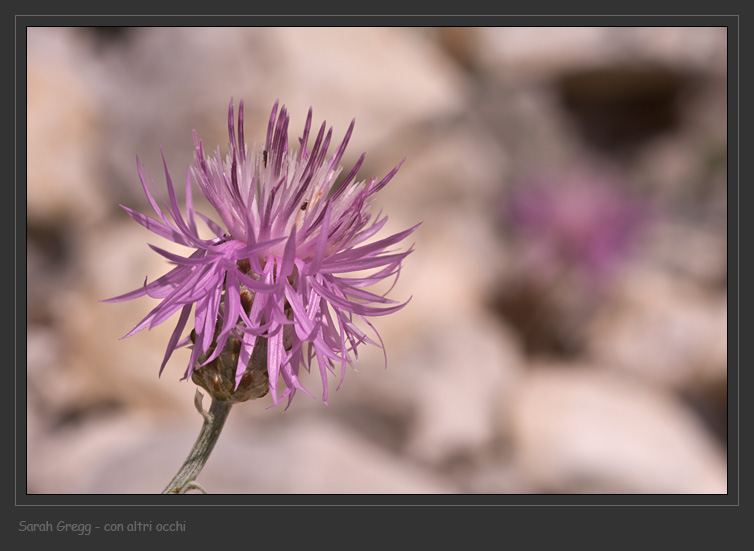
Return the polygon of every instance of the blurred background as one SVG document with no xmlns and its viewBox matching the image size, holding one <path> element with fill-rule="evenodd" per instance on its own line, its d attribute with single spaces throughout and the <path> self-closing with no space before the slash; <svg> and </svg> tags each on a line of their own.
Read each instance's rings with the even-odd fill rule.
<svg viewBox="0 0 754 551">
<path fill-rule="evenodd" d="M 136 174 L 136 155 L 164 190 L 159 144 L 178 183 L 192 159 L 194 128 L 208 149 L 227 149 L 227 106 L 231 97 L 244 100 L 247 142 L 263 142 L 270 108 L 277 98 L 289 108 L 292 148 L 312 105 L 315 125 L 326 119 L 338 141 L 354 117 L 357 125 L 343 162 L 347 172 L 362 152 L 368 153 L 359 178 L 382 177 L 405 156 L 408 160 L 376 202 L 390 217 L 383 236 L 423 221 L 392 297 L 412 302 L 399 313 L 374 320 L 388 350 L 387 370 L 380 349 L 366 347 L 339 391 L 333 379 L 328 407 L 300 393 L 286 412 L 266 398 L 236 406 L 199 481 L 212 493 L 514 493 L 727 493 L 727 343 L 726 28 L 28 28 L 27 337 L 27 493 L 159 493 L 184 461 L 202 422 L 192 403 L 196 385 L 181 380 L 189 352 L 176 352 L 160 378 L 157 372 L 174 322 L 119 341 L 157 302 L 147 298 L 120 304 L 99 303 L 167 272 L 168 264 L 146 246 L 166 244 L 129 219 L 119 203 L 152 215 Z M 318 373 L 302 381 L 316 396 L 322 393 Z"/>
</svg>

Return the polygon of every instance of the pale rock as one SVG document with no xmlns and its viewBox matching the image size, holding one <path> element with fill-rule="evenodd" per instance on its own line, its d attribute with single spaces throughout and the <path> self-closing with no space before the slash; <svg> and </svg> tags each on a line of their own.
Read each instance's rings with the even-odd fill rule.
<svg viewBox="0 0 754 551">
<path fill-rule="evenodd" d="M 512 461 L 501 458 L 494 462 L 488 461 L 475 467 L 466 477 L 464 487 L 469 493 L 484 494 L 526 494 L 537 493 L 538 488 L 528 479 L 523 469 Z"/>
<path fill-rule="evenodd" d="M 390 294 L 397 299 L 411 298 L 411 302 L 395 318 L 396 324 L 400 319 L 403 326 L 420 327 L 435 320 L 440 309 L 449 316 L 459 318 L 474 314 L 484 307 L 491 293 L 499 284 L 499 275 L 510 262 L 509 251 L 488 220 L 472 207 L 460 205 L 455 209 L 437 209 L 432 212 L 417 210 L 415 215 L 423 224 L 407 241 L 415 243 L 415 250 L 404 262 L 400 278 Z M 401 330 L 401 336 L 410 337 L 412 333 Z"/>
<path fill-rule="evenodd" d="M 727 27 L 711 27 L 642 27 L 626 28 L 624 32 L 627 36 L 624 55 L 643 60 L 658 60 L 669 65 L 725 75 L 727 71 L 727 50 L 728 40 Z M 615 31 L 615 28 L 609 28 L 608 32 Z"/>
<path fill-rule="evenodd" d="M 373 346 L 362 347 L 354 370 L 347 370 L 342 388 L 336 390 L 331 377 L 329 404 L 327 412 L 382 446 L 425 464 L 443 468 L 457 459 L 471 458 L 502 436 L 498 421 L 507 416 L 511 398 L 516 390 L 522 367 L 521 351 L 510 330 L 497 319 L 481 312 L 455 317 L 437 311 L 433 321 L 402 326 L 403 335 L 398 339 L 398 328 L 391 329 L 384 341 L 387 357 L 386 369 L 382 350 Z M 306 405 L 307 397 L 297 397 L 289 412 L 294 413 L 305 407 L 305 413 L 316 407 Z M 319 374 L 301 378 L 309 389 L 308 382 Z"/>
<path fill-rule="evenodd" d="M 27 400 L 34 405 L 34 409 L 38 414 L 38 418 L 48 424 L 52 423 L 63 412 L 82 403 L 82 397 L 87 394 L 90 384 L 86 375 L 70 368 L 65 359 L 69 353 L 70 344 L 65 340 L 60 332 L 49 326 L 40 325 L 27 328 L 26 361 Z"/>
<path fill-rule="evenodd" d="M 536 485 L 545 491 L 571 493 L 701 493 L 727 493 L 727 473 L 724 453 L 696 418 L 670 395 L 633 379 L 619 376 L 606 370 L 572 365 L 552 365 L 535 369 L 525 380 L 515 398 L 512 443 L 517 462 Z"/>
<path fill-rule="evenodd" d="M 660 63 L 689 69 L 718 72 L 724 71 L 727 52 L 727 29 L 723 27 L 621 27 L 565 27 L 481 27 L 475 39 L 476 60 L 480 67 L 507 80 L 529 81 L 547 79 L 573 68 L 597 67 L 618 63 Z"/>
<path fill-rule="evenodd" d="M 507 79 L 523 80 L 545 76 L 549 76 L 565 67 L 587 63 L 597 63 L 605 54 L 604 49 L 597 48 L 602 42 L 605 29 L 598 27 L 560 27 L 554 28 L 532 27 L 491 27 L 480 29 L 477 38 L 477 62 L 486 70 L 494 74 L 498 74 Z"/>
<path fill-rule="evenodd" d="M 41 437 L 44 432 L 45 427 L 40 412 L 37 411 L 38 407 L 36 401 L 27 390 L 26 403 L 26 417 L 25 421 L 26 425 L 26 438 L 27 446 L 31 445 L 37 441 Z"/>
<path fill-rule="evenodd" d="M 636 263 L 623 276 L 616 286 L 613 300 L 594 320 L 589 331 L 590 355 L 600 364 L 610 368 L 622 370 L 646 379 L 650 382 L 681 390 L 699 389 L 711 384 L 718 384 L 727 380 L 727 297 L 722 293 L 711 293 L 690 282 L 656 269 Z"/>
<path fill-rule="evenodd" d="M 130 30 L 121 47 L 99 52 L 98 76 L 92 84 L 107 107 L 105 122 L 110 144 L 101 152 L 109 167 L 112 176 L 107 182 L 110 194 L 133 207 L 136 200 L 147 206 L 136 171 L 136 156 L 161 190 L 165 188 L 161 151 L 162 147 L 179 196 L 183 197 L 187 167 L 193 162 L 194 143 L 191 131 L 195 129 L 207 152 L 213 153 L 219 145 L 225 153 L 227 146 L 227 111 L 230 100 L 246 99 L 247 109 L 245 115 L 249 141 L 262 140 L 269 112 L 263 113 L 256 109 L 265 70 L 261 61 L 265 48 L 258 29 L 203 27 L 143 27 Z M 273 97 L 264 108 L 269 111 Z"/>
<path fill-rule="evenodd" d="M 398 360 L 405 375 L 411 380 L 405 390 L 411 391 L 415 416 L 409 427 L 406 450 L 409 455 L 430 464 L 442 464 L 462 456 L 471 456 L 498 438 L 496 419 L 505 417 L 521 376 L 522 360 L 518 346 L 509 330 L 493 318 L 479 315 L 474 317 L 440 318 L 433 324 L 427 324 L 414 333 L 413 345 Z"/>
<path fill-rule="evenodd" d="M 364 150 L 368 157 L 377 145 L 390 144 L 412 125 L 432 119 L 443 113 L 455 113 L 462 109 L 467 86 L 458 69 L 428 38 L 407 29 L 374 27 L 304 28 L 265 28 L 268 55 L 277 61 L 270 65 L 266 86 L 269 93 L 284 94 L 285 102 L 300 122 L 291 128 L 302 127 L 308 108 L 313 105 L 316 120 L 318 114 L 344 133 L 353 117 L 357 119 L 357 126 L 349 148 L 354 159 Z"/>
<path fill-rule="evenodd" d="M 30 220 L 60 220 L 83 226 L 101 217 L 108 207 L 100 186 L 102 167 L 99 161 L 99 151 L 102 138 L 101 115 L 97 96 L 88 84 L 92 58 L 86 46 L 74 29 L 64 28 L 30 27 L 27 31 L 28 60 L 27 64 L 27 214 Z"/>
<path fill-rule="evenodd" d="M 725 220 L 719 220 L 718 224 L 695 223 L 689 220 L 666 218 L 656 221 L 650 225 L 644 248 L 645 254 L 677 277 L 689 278 L 697 282 L 713 286 L 724 279 L 727 265 L 727 214 Z"/>
<path fill-rule="evenodd" d="M 100 301 L 140 288 L 147 276 L 151 282 L 172 269 L 168 262 L 147 247 L 149 232 L 130 220 L 124 213 L 122 222 L 114 222 L 88 234 L 80 241 L 83 271 L 75 286 L 66 290 L 52 306 L 56 314 L 57 328 L 67 347 L 65 356 L 58 360 L 67 370 L 88 381 L 88 392 L 95 396 L 111 399 L 132 406 L 152 408 L 169 414 L 193 410 L 194 384 L 180 381 L 185 370 L 189 352 L 186 348 L 175 351 L 160 378 L 159 372 L 166 346 L 177 320 L 177 315 L 151 330 L 146 329 L 126 339 L 121 340 L 158 302 L 146 296 L 134 300 L 117 303 L 104 303 Z M 182 247 L 160 242 L 160 246 L 175 252 L 185 252 Z"/>
<path fill-rule="evenodd" d="M 142 413 L 133 413 L 126 415 L 112 415 L 90 418 L 79 424 L 70 424 L 53 433 L 48 433 L 45 438 L 27 444 L 27 485 L 35 493 L 56 494 L 101 493 L 92 487 L 91 480 L 104 464 L 121 454 L 126 454 L 144 440 L 145 436 L 154 430 L 154 420 L 149 416 Z M 111 471 L 106 475 L 112 485 L 118 486 L 123 483 L 122 473 Z M 158 463 L 150 468 L 158 472 L 162 466 Z M 148 478 L 150 469 L 145 469 L 144 477 Z M 159 493 L 163 488 L 147 490 Z"/>
<path fill-rule="evenodd" d="M 412 334 L 402 328 L 418 326 L 435 319 L 438 307 L 456 317 L 478 311 L 486 302 L 491 291 L 499 285 L 498 276 L 510 262 L 509 252 L 497 228 L 500 191 L 506 170 L 506 160 L 499 148 L 485 132 L 475 126 L 462 126 L 440 138 L 430 139 L 429 145 L 414 152 L 410 143 L 406 150 L 408 160 L 387 187 L 381 190 L 373 209 L 383 208 L 390 218 L 380 235 L 388 235 L 421 223 L 417 230 L 406 239 L 406 244 L 415 244 L 415 250 L 404 261 L 400 277 L 390 295 L 397 300 L 412 299 L 407 308 L 383 321 L 389 333 L 394 327 L 399 329 L 398 339 Z M 389 285 L 375 286 L 387 292 Z"/>
<path fill-rule="evenodd" d="M 386 205 L 390 213 L 412 214 L 419 213 L 429 215 L 436 213 L 439 224 L 449 210 L 473 208 L 489 216 L 497 214 L 495 202 L 499 201 L 502 184 L 507 174 L 510 161 L 505 148 L 481 121 L 474 120 L 470 117 L 466 120 L 450 120 L 443 122 L 439 113 L 438 120 L 421 132 L 400 134 L 382 154 L 388 165 L 387 156 L 399 160 L 405 156 L 407 160 L 389 185 L 381 191 L 378 197 L 380 205 Z"/>
<path fill-rule="evenodd" d="M 192 129 L 196 131 L 208 152 L 219 146 L 223 154 L 227 147 L 227 107 L 231 97 L 245 104 L 245 136 L 248 144 L 264 144 L 270 110 L 276 98 L 287 107 L 292 119 L 289 126 L 290 148 L 297 148 L 309 107 L 313 108 L 313 134 L 324 119 L 333 128 L 332 151 L 343 138 L 353 117 L 358 122 L 342 164 L 350 165 L 366 150 L 369 160 L 382 145 L 391 144 L 406 129 L 439 113 L 460 110 L 466 85 L 452 63 L 428 40 L 418 34 L 391 28 L 211 28 L 165 28 L 136 29 L 126 49 L 102 56 L 101 62 L 100 92 L 108 105 L 108 125 L 117 144 L 106 152 L 122 188 L 121 193 L 137 189 L 133 155 L 138 153 L 145 166 L 160 179 L 162 170 L 159 148 L 161 142 L 174 178 L 181 183 L 193 153 Z M 402 157 L 384 161 L 394 166 Z"/>
<path fill-rule="evenodd" d="M 211 494 L 432 494 L 456 493 L 457 489 L 445 480 L 402 459 L 393 456 L 366 440 L 334 423 L 315 418 L 301 419 L 294 423 L 258 424 L 246 425 L 233 421 L 233 410 L 217 445 L 197 481 Z M 177 470 L 194 441 L 196 429 L 190 431 L 185 423 L 179 427 L 162 425 L 145 432 L 140 441 L 116 454 L 110 454 L 99 463 L 89 478 L 82 482 L 82 490 L 91 493 L 159 493 Z"/>
</svg>

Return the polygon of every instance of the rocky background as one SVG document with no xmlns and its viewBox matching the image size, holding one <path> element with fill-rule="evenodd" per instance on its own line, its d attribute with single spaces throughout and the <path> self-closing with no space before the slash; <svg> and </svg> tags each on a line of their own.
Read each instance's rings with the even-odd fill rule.
<svg viewBox="0 0 754 551">
<path fill-rule="evenodd" d="M 278 97 L 291 111 L 291 139 L 299 136 L 310 105 L 317 124 L 325 119 L 341 137 L 353 117 L 358 122 L 343 164 L 349 167 L 366 150 L 360 177 L 382 176 L 405 156 L 409 160 L 377 200 L 390 218 L 386 233 L 423 221 L 392 297 L 413 300 L 402 312 L 375 320 L 388 350 L 387 370 L 380 349 L 363 349 L 358 367 L 325 405 L 300 394 L 286 412 L 266 398 L 236 406 L 199 481 L 212 493 L 725 493 L 727 489 L 727 319 L 726 28 L 28 28 L 27 287 L 27 493 L 159 493 L 182 463 L 202 423 L 193 406 L 194 384 L 180 381 L 188 356 L 177 352 L 159 379 L 157 373 L 172 324 L 119 341 L 153 306 L 149 298 L 118 304 L 98 303 L 166 272 L 166 263 L 146 243 L 165 244 L 129 219 L 119 204 L 150 212 L 136 174 L 136 154 L 162 186 L 160 144 L 178 181 L 191 160 L 194 128 L 209 149 L 226 147 L 226 113 L 230 97 L 246 102 L 246 141 L 263 141 L 271 105 Z M 303 381 L 316 395 L 321 391 L 318 374 Z"/>
</svg>

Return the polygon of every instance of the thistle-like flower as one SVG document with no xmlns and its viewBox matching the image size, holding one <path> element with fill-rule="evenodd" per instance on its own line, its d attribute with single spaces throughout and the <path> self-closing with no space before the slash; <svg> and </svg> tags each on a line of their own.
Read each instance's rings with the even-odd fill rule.
<svg viewBox="0 0 754 551">
<path fill-rule="evenodd" d="M 414 248 L 402 251 L 390 249 L 411 234 L 417 226 L 376 241 L 369 240 L 386 224 L 387 216 L 373 218 L 367 211 L 374 195 L 394 177 L 403 161 L 380 180 L 356 181 L 355 177 L 364 159 L 363 153 L 340 185 L 336 184 L 342 158 L 354 126 L 353 120 L 344 138 L 331 157 L 326 157 L 332 134 L 323 121 L 312 146 L 308 147 L 312 116 L 310 108 L 298 150 L 288 150 L 289 117 L 284 106 L 278 111 L 277 101 L 271 112 L 264 149 L 248 148 L 244 140 L 243 101 L 239 103 L 237 129 L 234 124 L 234 107 L 231 99 L 228 116 L 229 153 L 223 158 L 218 147 L 214 155 L 207 155 L 195 132 L 194 164 L 186 172 L 185 216 L 181 212 L 163 153 L 163 163 L 168 193 L 167 202 L 137 158 L 138 175 L 157 220 L 123 206 L 133 219 L 157 235 L 193 250 L 188 256 L 180 256 L 150 244 L 152 249 L 176 265 L 168 273 L 136 290 L 106 301 L 124 301 L 147 295 L 161 302 L 123 338 L 160 324 L 177 313 L 179 318 L 167 346 L 160 373 L 176 347 L 188 346 L 192 349 L 185 375 L 211 391 L 216 399 L 229 399 L 245 385 L 247 392 L 239 401 L 271 392 L 274 404 L 293 397 L 298 389 L 311 396 L 297 377 L 301 366 L 308 370 L 316 359 L 323 386 L 322 400 L 327 403 L 328 377 L 339 365 L 341 387 L 346 367 L 357 359 L 357 348 L 364 343 L 382 346 L 382 340 L 368 318 L 392 313 L 406 306 L 366 289 L 387 278 L 397 279 L 403 260 Z M 219 222 L 194 211 L 192 197 L 192 179 L 217 213 Z M 196 217 L 200 218 L 215 237 L 206 239 L 199 236 Z M 379 344 L 356 325 L 359 319 L 374 332 Z M 259 376 L 252 384 L 248 379 L 265 371 L 261 392 Z M 193 308 L 194 327 L 184 336 Z M 203 370 L 215 366 L 210 376 L 202 376 Z M 278 385 L 281 379 L 285 388 L 279 396 Z"/>
<path fill-rule="evenodd" d="M 574 173 L 532 180 L 514 189 L 508 205 L 506 216 L 515 232 L 524 239 L 531 255 L 537 264 L 538 271 L 548 272 L 559 268 L 572 267 L 594 282 L 606 279 L 628 254 L 648 216 L 648 207 L 625 192 L 615 183 L 602 175 Z"/>
</svg>

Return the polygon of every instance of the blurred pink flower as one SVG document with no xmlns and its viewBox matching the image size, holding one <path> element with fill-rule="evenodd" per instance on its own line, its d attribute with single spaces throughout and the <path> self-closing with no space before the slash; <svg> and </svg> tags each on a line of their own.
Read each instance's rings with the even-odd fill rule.
<svg viewBox="0 0 754 551">
<path fill-rule="evenodd" d="M 507 216 L 513 230 L 523 241 L 535 263 L 547 270 L 575 268 L 591 279 L 598 281 L 609 275 L 628 254 L 648 214 L 646 205 L 631 197 L 616 184 L 606 178 L 589 174 L 569 174 L 535 179 L 514 188 L 507 206 Z"/>
<path fill-rule="evenodd" d="M 226 346 L 236 347 L 235 386 L 239 384 L 257 346 L 265 349 L 270 388 L 275 405 L 287 397 L 289 405 L 297 389 L 311 396 L 298 379 L 300 365 L 309 370 L 314 357 L 320 370 L 325 404 L 328 396 L 327 373 L 340 363 L 340 383 L 346 368 L 357 358 L 357 347 L 363 343 L 378 344 L 355 325 L 354 318 L 364 321 L 379 336 L 367 317 L 391 314 L 406 305 L 366 290 L 371 285 L 399 274 L 402 261 L 413 249 L 399 251 L 389 250 L 410 235 L 417 227 L 365 244 L 386 224 L 387 216 L 372 218 L 367 209 L 376 193 L 394 177 L 403 161 L 380 180 L 354 181 L 364 158 L 363 154 L 339 186 L 334 186 L 345 149 L 353 129 L 353 122 L 331 158 L 326 157 L 332 134 L 323 121 L 310 151 L 307 147 L 313 113 L 310 108 L 298 151 L 288 151 L 288 115 L 284 106 L 278 111 L 277 101 L 272 109 L 264 149 L 248 148 L 244 140 L 243 101 L 239 105 L 237 135 L 231 101 L 228 114 L 229 154 L 222 158 L 219 148 L 209 156 L 195 135 L 195 162 L 186 175 L 185 218 L 179 209 L 174 187 L 163 155 L 168 197 L 166 202 L 137 158 L 137 167 L 144 190 L 158 220 L 123 207 L 134 220 L 158 235 L 193 250 L 186 258 L 151 245 L 152 249 L 176 265 L 169 273 L 131 292 L 108 300 L 115 303 L 147 295 L 161 302 L 125 336 L 157 326 L 178 312 L 179 318 L 168 345 L 159 373 L 177 347 L 194 343 L 184 378 L 218 358 Z M 191 178 L 216 211 L 222 225 L 193 210 Z M 216 237 L 209 239 L 199 237 L 196 218 L 200 218 Z M 193 308 L 193 327 L 189 336 L 182 337 Z M 277 386 L 280 378 L 286 388 L 278 397 Z M 349 272 L 372 271 L 345 277 Z"/>
</svg>

